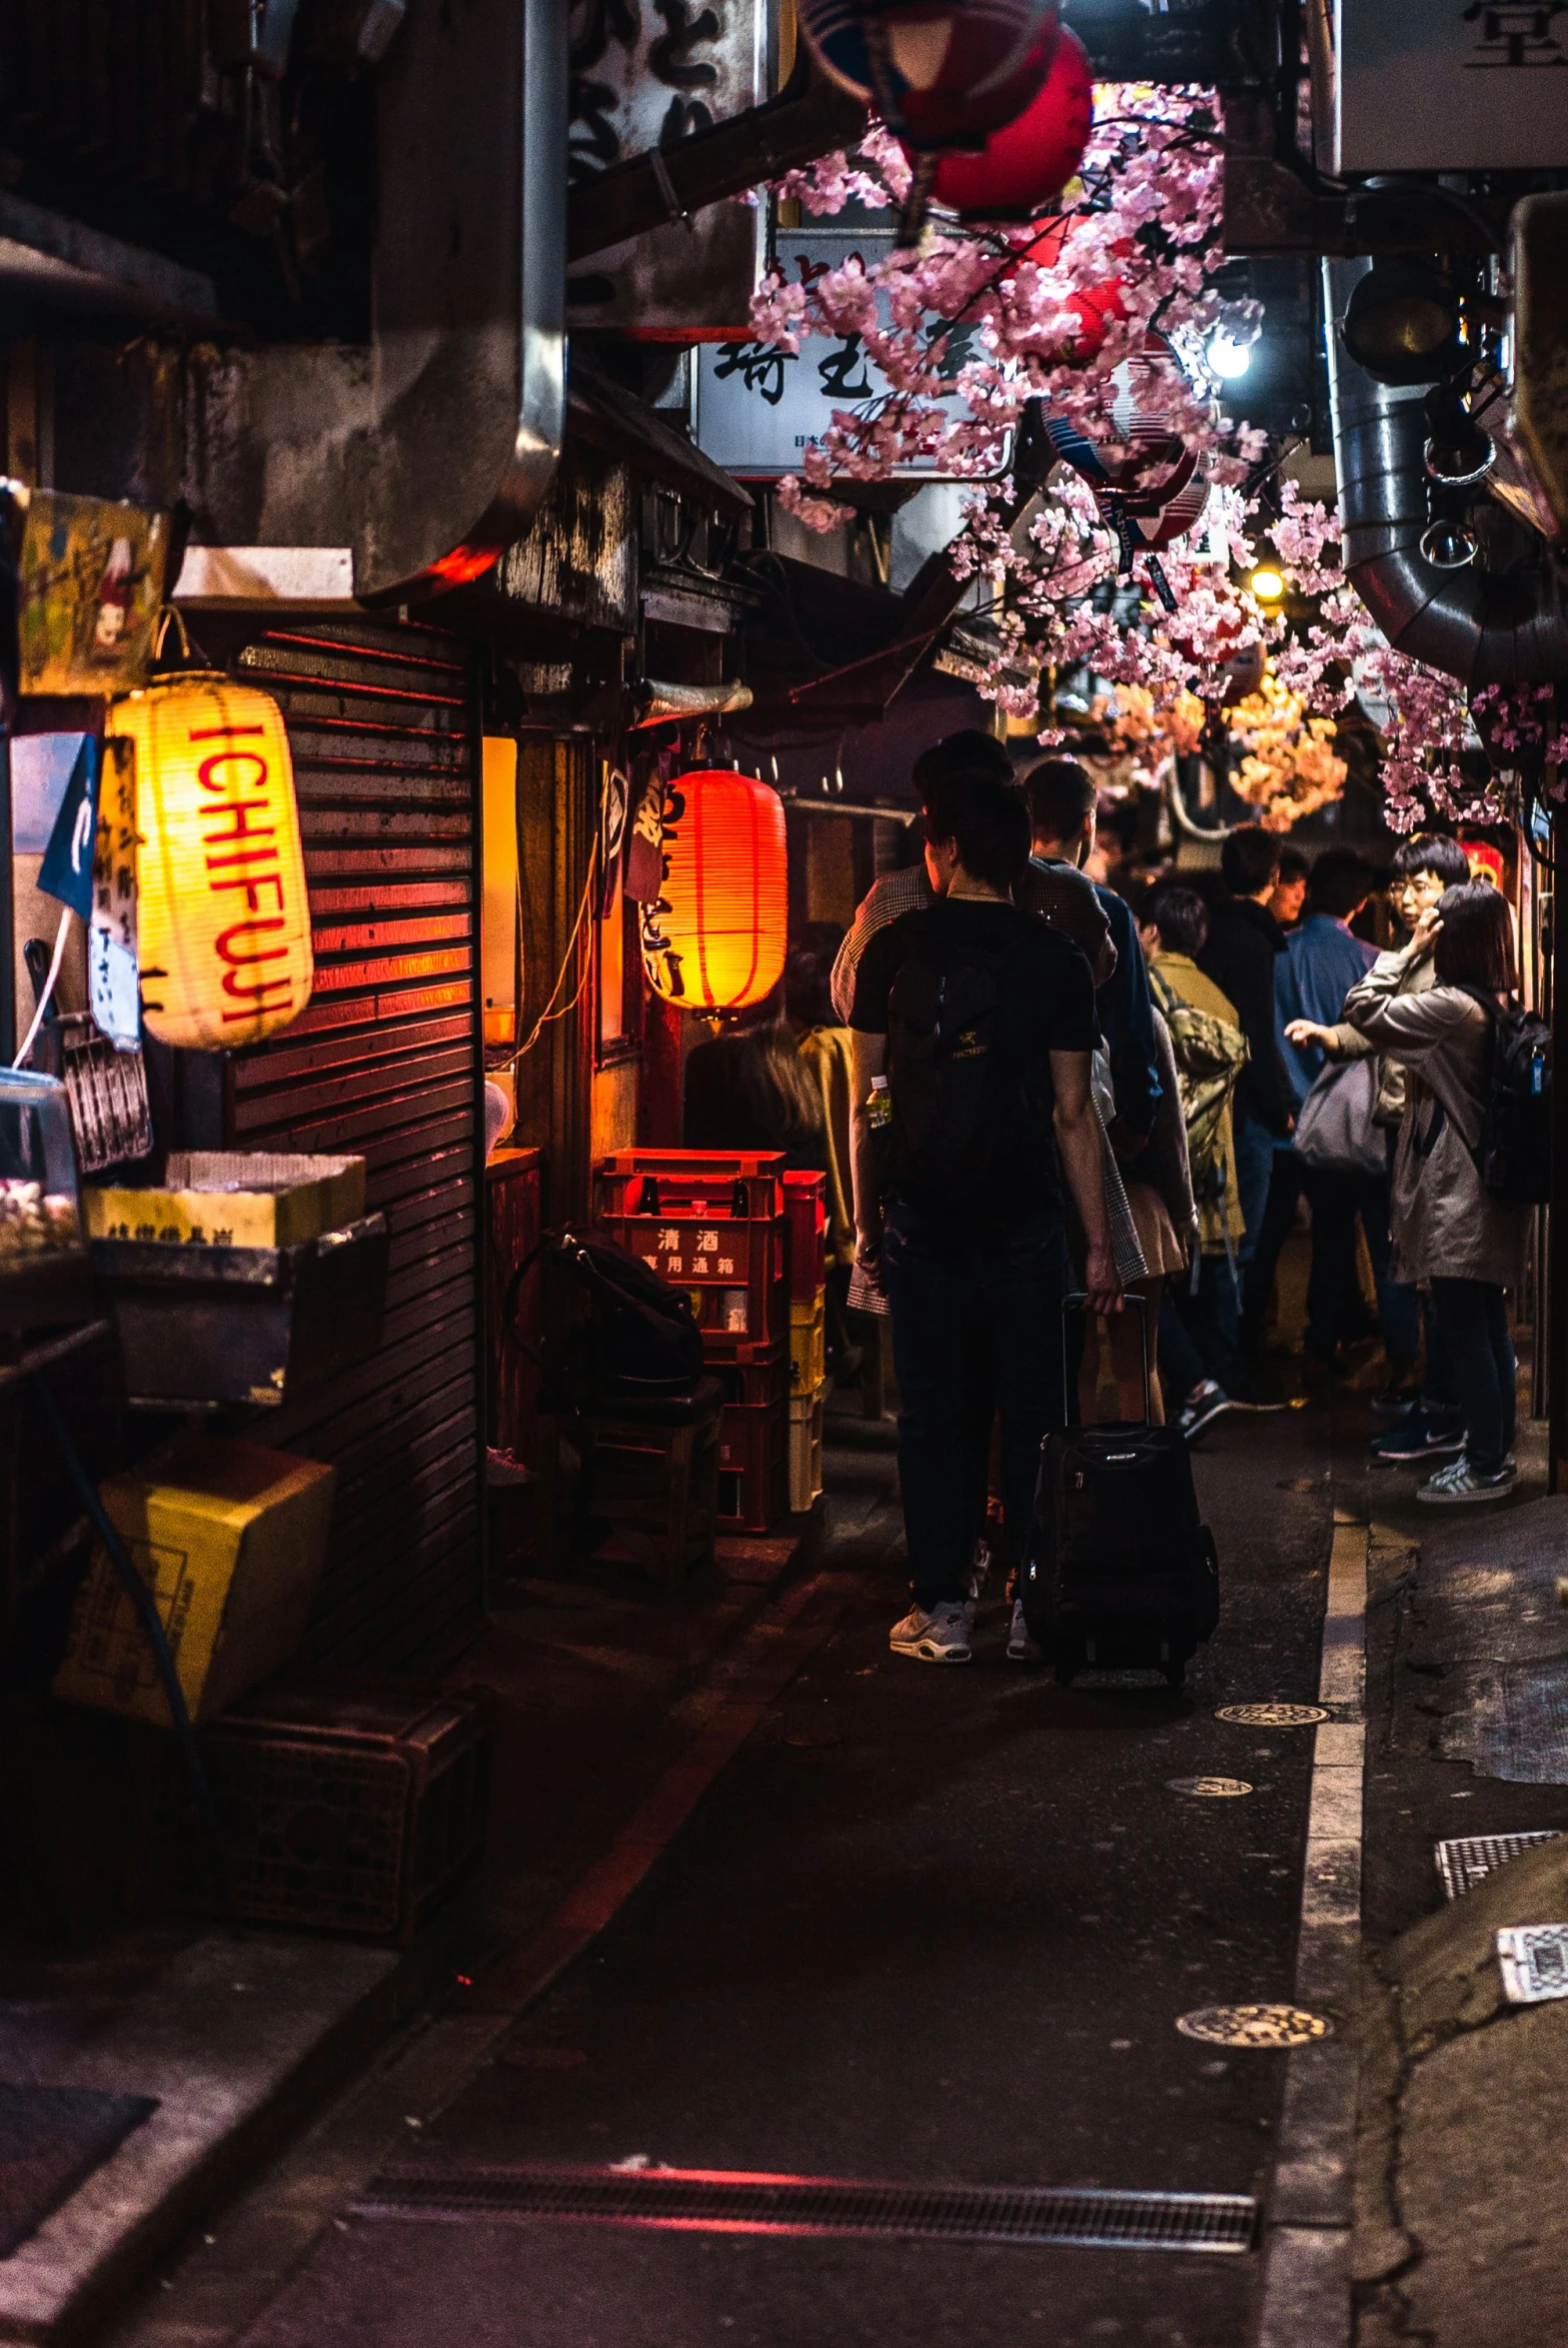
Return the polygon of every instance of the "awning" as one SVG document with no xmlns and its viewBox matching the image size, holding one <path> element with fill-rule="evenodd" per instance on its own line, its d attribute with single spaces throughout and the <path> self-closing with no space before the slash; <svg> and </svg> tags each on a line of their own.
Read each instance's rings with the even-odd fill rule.
<svg viewBox="0 0 1568 2348">
<path fill-rule="evenodd" d="M 701 506 L 737 516 L 753 510 L 750 493 L 643 402 L 607 377 L 575 343 L 569 356 L 568 433 L 627 464 L 637 474 L 666 483 Z"/>
</svg>

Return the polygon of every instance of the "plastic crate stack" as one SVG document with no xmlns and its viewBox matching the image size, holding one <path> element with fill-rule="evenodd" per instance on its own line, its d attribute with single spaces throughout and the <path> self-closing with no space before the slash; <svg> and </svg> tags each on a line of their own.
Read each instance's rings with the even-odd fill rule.
<svg viewBox="0 0 1568 2348">
<path fill-rule="evenodd" d="M 608 1233 L 690 1295 L 703 1337 L 707 1364 L 726 1388 L 720 1426 L 717 1524 L 725 1531 L 767 1532 L 783 1510 L 790 1386 L 789 1303 L 786 1269 L 785 1180 L 782 1154 L 635 1150 L 601 1160 L 595 1173 L 595 1216 Z"/>
<path fill-rule="evenodd" d="M 797 1514 L 810 1508 L 822 1489 L 821 1465 L 825 1372 L 825 1176 L 822 1173 L 790 1172 L 783 1176 L 788 1232 L 789 1298 L 789 1377 L 787 1471 L 789 1508 Z"/>
</svg>

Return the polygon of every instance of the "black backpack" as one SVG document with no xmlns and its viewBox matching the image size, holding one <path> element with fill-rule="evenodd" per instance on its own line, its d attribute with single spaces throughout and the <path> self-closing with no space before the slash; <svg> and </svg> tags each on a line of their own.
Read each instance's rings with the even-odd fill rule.
<svg viewBox="0 0 1568 2348">
<path fill-rule="evenodd" d="M 562 1268 L 586 1298 L 589 1310 L 571 1329 L 564 1354 L 542 1362 L 552 1391 L 541 1399 L 547 1408 L 563 1408 L 589 1399 L 666 1395 L 689 1391 L 704 1374 L 704 1344 L 689 1297 L 628 1249 L 604 1234 L 549 1233 L 514 1271 L 506 1295 L 502 1320 L 514 1339 L 535 1360 L 540 1360 L 515 1326 L 516 1306 L 526 1274 L 542 1255 Z"/>
<path fill-rule="evenodd" d="M 1485 1189 L 1506 1202 L 1520 1204 L 1546 1203 L 1551 1197 L 1551 1030 L 1538 1016 L 1513 1003 L 1501 1010 L 1482 989 L 1464 989 L 1489 1015 L 1491 1046 L 1479 1144 L 1472 1155 Z"/>
<path fill-rule="evenodd" d="M 929 911 L 920 917 L 909 952 L 894 976 L 887 1002 L 888 1086 L 892 1115 L 883 1168 L 884 1186 L 896 1194 L 932 1206 L 964 1207 L 993 1198 L 1013 1181 L 1039 1141 L 1034 1100 L 1008 1045 L 1004 1004 L 1012 955 L 950 940 Z"/>
</svg>

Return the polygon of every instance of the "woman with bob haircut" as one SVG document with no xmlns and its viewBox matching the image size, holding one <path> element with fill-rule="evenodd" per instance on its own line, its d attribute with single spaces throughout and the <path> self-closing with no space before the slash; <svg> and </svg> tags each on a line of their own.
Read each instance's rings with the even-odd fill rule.
<svg viewBox="0 0 1568 2348">
<path fill-rule="evenodd" d="M 1467 1428 L 1463 1452 L 1419 1487 L 1417 1498 L 1430 1503 L 1480 1502 L 1504 1494 L 1514 1485 L 1515 1363 L 1503 1292 L 1519 1280 L 1530 1208 L 1502 1201 L 1484 1186 L 1475 1163 L 1488 1084 L 1493 1024 L 1488 1007 L 1501 1011 L 1518 987 L 1511 910 L 1490 881 L 1472 881 L 1448 889 L 1420 918 L 1405 950 L 1383 954 L 1346 999 L 1343 1017 L 1377 1049 L 1403 1066 L 1408 1080 L 1392 1174 L 1392 1235 L 1395 1278 L 1430 1281 L 1439 1331 L 1458 1386 Z M 1434 982 L 1423 992 L 1400 992 L 1408 966 L 1431 951 Z"/>
</svg>

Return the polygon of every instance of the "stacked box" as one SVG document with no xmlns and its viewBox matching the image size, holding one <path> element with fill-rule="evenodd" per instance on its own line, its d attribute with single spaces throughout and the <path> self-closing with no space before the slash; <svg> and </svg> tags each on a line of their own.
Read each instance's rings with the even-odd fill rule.
<svg viewBox="0 0 1568 2348">
<path fill-rule="evenodd" d="M 786 1443 L 786 1408 L 790 1377 L 786 1199 L 783 1154 L 635 1150 L 600 1161 L 595 1174 L 595 1215 L 609 1233 L 690 1296 L 702 1335 L 708 1368 L 723 1381 L 725 1404 L 720 1421 L 718 1523 L 724 1531 L 767 1531 L 781 1512 Z"/>
<path fill-rule="evenodd" d="M 813 1393 L 792 1395 L 789 1400 L 788 1446 L 787 1459 L 788 1503 L 791 1513 L 802 1513 L 811 1508 L 822 1489 L 821 1461 L 824 1406 L 826 1387 L 825 1381 L 818 1384 Z"/>
<path fill-rule="evenodd" d="M 813 1396 L 825 1378 L 825 1299 L 820 1290 L 810 1302 L 790 1301 L 789 1355 L 790 1363 L 789 1388 L 791 1399 Z"/>
<path fill-rule="evenodd" d="M 618 1241 L 690 1296 L 710 1363 L 759 1362 L 783 1339 L 785 1323 L 785 1237 L 782 1154 L 630 1151 L 601 1162 L 595 1173 L 595 1217 Z"/>
<path fill-rule="evenodd" d="M 293 1683 L 280 1679 L 234 1707 L 201 1731 L 203 1758 L 222 1828 L 225 1879 L 220 1904 L 230 1917 L 268 1926 L 342 1932 L 406 1944 L 482 1859 L 494 1736 L 494 1698 L 479 1688 L 452 1693 L 391 1683 Z M 215 1898 L 208 1849 L 190 1811 L 188 1789 L 170 1765 L 157 1771 L 147 1861 L 179 1897 L 206 1906 Z"/>
<path fill-rule="evenodd" d="M 825 1268 L 825 1176 L 822 1173 L 789 1171 L 783 1175 L 785 1214 L 787 1223 L 789 1292 L 791 1303 L 808 1302 L 823 1289 Z"/>
</svg>

